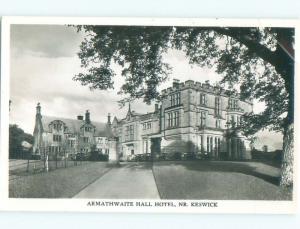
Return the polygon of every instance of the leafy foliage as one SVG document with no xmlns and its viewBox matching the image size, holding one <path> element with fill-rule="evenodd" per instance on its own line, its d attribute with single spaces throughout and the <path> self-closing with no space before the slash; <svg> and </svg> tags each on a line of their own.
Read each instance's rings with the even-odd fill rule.
<svg viewBox="0 0 300 229">
<path fill-rule="evenodd" d="M 25 141 L 26 141 L 31 144 L 33 144 L 33 136 L 24 132 L 23 130 L 16 125 L 10 125 L 9 130 L 9 158 L 20 158 L 24 157 L 24 151 L 22 146 L 22 142 Z"/>
<path fill-rule="evenodd" d="M 166 80 L 171 72 L 171 66 L 164 62 L 163 57 L 170 49 L 182 50 L 191 64 L 202 66 L 214 67 L 218 73 L 224 77 L 221 83 L 225 88 L 238 90 L 242 99 L 255 99 L 265 103 L 266 107 L 262 114 L 245 114 L 242 130 L 247 134 L 252 134 L 263 128 L 269 128 L 277 131 L 285 129 L 289 123 L 293 123 L 293 89 L 294 59 L 282 47 L 282 40 L 291 50 L 294 40 L 294 29 L 286 28 L 245 28 L 201 27 L 175 27 L 169 26 L 165 27 L 143 26 L 87 26 L 78 26 L 78 31 L 82 30 L 87 34 L 81 45 L 79 56 L 81 60 L 81 66 L 88 71 L 75 75 L 74 80 L 80 81 L 83 85 L 87 85 L 92 89 L 99 89 L 103 90 L 113 88 L 115 72 L 113 70 L 113 63 L 121 66 L 125 82 L 120 90 L 120 94 L 125 94 L 134 99 L 141 98 L 147 103 L 159 98 L 158 86 Z"/>
</svg>

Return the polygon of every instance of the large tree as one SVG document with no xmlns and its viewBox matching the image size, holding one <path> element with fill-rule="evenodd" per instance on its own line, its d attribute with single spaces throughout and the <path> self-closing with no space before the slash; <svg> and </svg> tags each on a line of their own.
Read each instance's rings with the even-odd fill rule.
<svg viewBox="0 0 300 229">
<path fill-rule="evenodd" d="M 33 144 L 33 137 L 31 134 L 25 133 L 23 129 L 20 128 L 16 125 L 14 124 L 9 126 L 9 158 L 13 159 L 24 158 L 24 150 L 22 144 L 23 141 L 25 141 L 31 144 Z"/>
<path fill-rule="evenodd" d="M 281 184 L 287 186 L 292 186 L 293 146 L 294 98 L 294 55 L 293 51 L 294 39 L 294 28 L 263 28 L 249 27 L 245 28 L 231 27 L 180 27 L 168 26 L 164 27 L 152 26 L 78 26 L 78 31 L 83 30 L 86 34 L 85 38 L 80 47 L 79 56 L 81 60 L 81 66 L 87 70 L 78 74 L 73 78 L 93 89 L 105 90 L 114 87 L 114 64 L 120 65 L 125 82 L 121 88 L 120 93 L 127 95 L 132 99 L 141 98 L 147 103 L 160 98 L 158 86 L 166 80 L 171 72 L 171 66 L 165 62 L 163 57 L 170 49 L 174 49 L 183 51 L 191 64 L 211 67 L 218 73 L 223 76 L 221 83 L 230 89 L 239 91 L 242 99 L 254 99 L 265 103 L 265 110 L 258 114 L 249 114 L 245 115 L 242 131 L 247 135 L 252 135 L 258 131 L 266 128 L 275 131 L 282 131 L 284 137 L 283 146 L 284 155 Z"/>
</svg>

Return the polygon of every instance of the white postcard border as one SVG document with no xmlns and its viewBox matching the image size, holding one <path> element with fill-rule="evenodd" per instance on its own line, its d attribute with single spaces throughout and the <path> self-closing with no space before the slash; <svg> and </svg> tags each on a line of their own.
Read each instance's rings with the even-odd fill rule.
<svg viewBox="0 0 300 229">
<path fill-rule="evenodd" d="M 135 25 L 162 26 L 166 25 L 183 26 L 220 26 L 249 27 L 253 26 L 260 27 L 272 26 L 279 27 L 295 27 L 296 32 L 295 39 L 295 97 L 300 99 L 298 88 L 299 81 L 297 77 L 299 74 L 299 30 L 300 28 L 298 20 L 260 19 L 213 19 L 179 18 L 124 18 L 116 17 L 112 18 L 78 17 L 2 17 L 1 62 L 1 136 L 0 143 L 1 147 L 0 162 L 0 210 L 11 211 L 67 211 L 90 212 L 136 212 L 169 213 L 255 213 L 286 214 L 295 213 L 297 205 L 299 177 L 297 174 L 299 170 L 298 165 L 299 156 L 297 152 L 300 144 L 298 134 L 299 120 L 295 118 L 294 178 L 293 201 L 277 201 L 211 200 L 149 200 L 145 199 L 139 200 L 124 200 L 118 199 L 111 200 L 105 199 L 101 200 L 77 199 L 34 199 L 8 198 L 8 137 L 9 115 L 9 97 L 10 53 L 10 24 L 17 24 L 88 24 L 111 25 Z M 95 203 L 98 202 L 133 202 L 135 206 L 130 207 L 92 206 L 88 203 Z M 172 202 L 178 207 L 140 207 L 136 206 L 135 202 L 149 202 L 153 205 L 157 202 Z M 190 205 L 195 202 L 213 202 L 217 203 L 218 207 L 191 207 Z M 299 116 L 299 108 L 295 102 L 295 117 Z M 179 202 L 186 202 L 190 207 L 179 207 Z"/>
</svg>

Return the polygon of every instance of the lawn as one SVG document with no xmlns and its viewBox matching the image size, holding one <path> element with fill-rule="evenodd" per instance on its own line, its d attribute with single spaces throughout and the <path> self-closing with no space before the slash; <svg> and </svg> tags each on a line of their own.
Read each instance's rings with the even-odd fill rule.
<svg viewBox="0 0 300 229">
<path fill-rule="evenodd" d="M 153 169 L 154 175 L 161 199 L 208 199 L 231 200 L 288 200 L 292 198 L 291 190 L 282 189 L 278 185 L 279 181 L 280 169 L 272 166 L 257 162 L 238 162 L 204 161 L 182 161 L 178 162 L 155 162 Z"/>
<path fill-rule="evenodd" d="M 17 179 L 13 179 L 9 181 L 9 197 L 14 198 L 68 198 L 72 197 L 87 186 L 92 183 L 105 173 L 110 170 L 110 166 L 108 166 L 106 162 L 87 162 L 80 165 L 66 168 L 62 168 L 45 173 L 38 173 L 31 175 L 19 177 Z"/>
</svg>

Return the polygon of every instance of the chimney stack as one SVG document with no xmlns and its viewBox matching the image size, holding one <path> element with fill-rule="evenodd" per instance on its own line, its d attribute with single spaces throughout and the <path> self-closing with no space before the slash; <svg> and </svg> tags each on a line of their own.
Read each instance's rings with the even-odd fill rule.
<svg viewBox="0 0 300 229">
<path fill-rule="evenodd" d="M 181 82 L 177 79 L 173 79 L 173 87 L 178 87 L 180 83 Z"/>
<path fill-rule="evenodd" d="M 78 115 L 77 118 L 77 120 L 83 120 L 83 116 L 82 115 Z"/>
<path fill-rule="evenodd" d="M 110 126 L 111 123 L 111 115 L 112 114 L 108 113 L 108 121 L 107 121 Z"/>
<path fill-rule="evenodd" d="M 86 110 L 85 117 L 85 122 L 89 124 L 90 122 L 91 124 L 90 118 L 90 114 L 89 110 Z"/>
<path fill-rule="evenodd" d="M 40 116 L 41 112 L 41 107 L 39 102 L 38 101 L 36 108 L 36 114 L 38 115 L 39 114 Z"/>
</svg>

